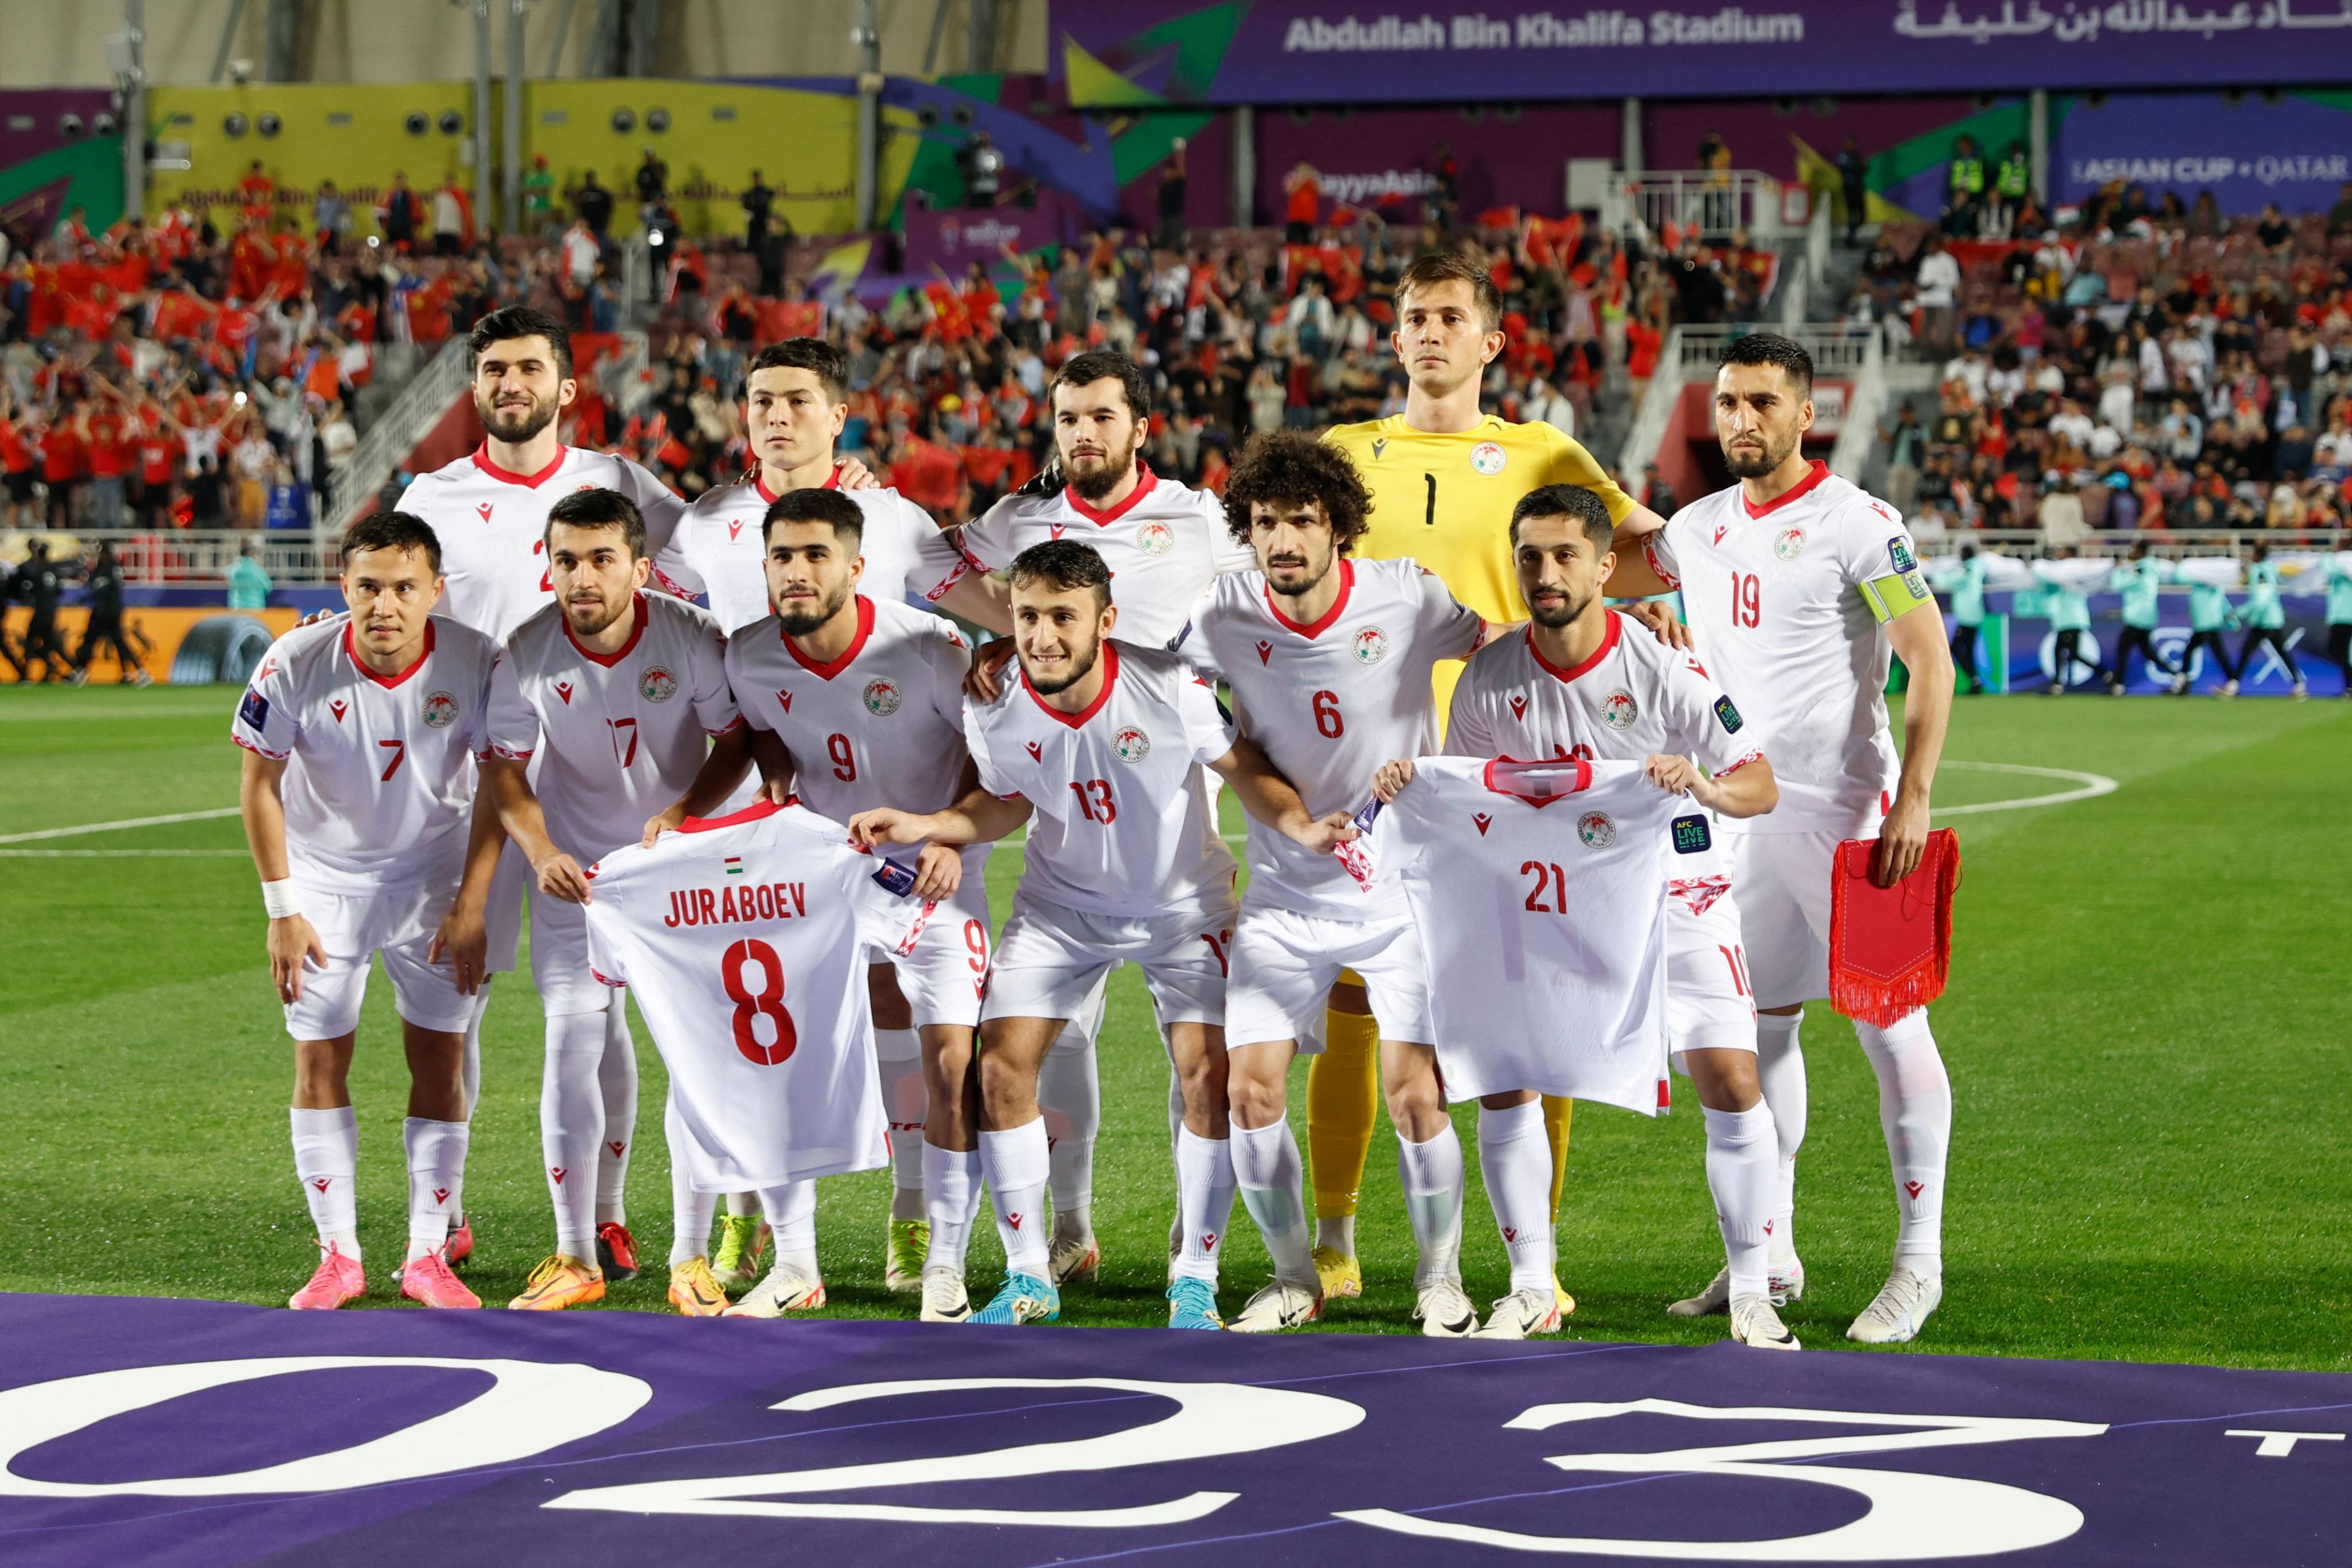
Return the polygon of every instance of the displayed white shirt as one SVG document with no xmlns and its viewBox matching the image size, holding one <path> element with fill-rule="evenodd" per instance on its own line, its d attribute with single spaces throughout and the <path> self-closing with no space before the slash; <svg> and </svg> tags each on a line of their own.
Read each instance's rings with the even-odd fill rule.
<svg viewBox="0 0 2352 1568">
<path fill-rule="evenodd" d="M 1119 612 L 1116 637 L 1131 647 L 1160 648 L 1173 645 L 1217 574 L 1255 567 L 1255 553 L 1231 538 L 1221 497 L 1160 479 L 1139 463 L 1139 482 L 1129 497 L 1109 510 L 1097 510 L 1068 487 L 1051 496 L 1007 496 L 961 531 L 961 562 L 921 590 L 934 603 L 968 570 L 1003 571 L 1027 547 L 1066 538 L 1087 544 L 1100 553 L 1112 575 L 1111 596 Z"/>
<path fill-rule="evenodd" d="M 1529 1089 L 1654 1115 L 1663 1107 L 1667 1062 L 1665 883 L 1668 833 L 1676 801 L 1647 783 L 1638 763 L 1559 759 L 1528 763 L 1447 757 L 1422 759 L 1413 780 L 1376 819 L 1373 856 L 1400 879 L 1422 938 L 1440 1070 L 1451 1101 Z"/>
<path fill-rule="evenodd" d="M 1890 806 L 1900 773 L 1885 699 L 1892 647 L 1864 594 L 1864 585 L 1887 577 L 1916 578 L 1914 542 L 1895 510 L 1816 463 L 1810 477 L 1764 508 L 1751 507 L 1737 484 L 1679 510 L 1643 543 L 1660 578 L 1679 589 L 1702 663 L 1733 700 L 1749 727 L 1748 742 L 1770 756 L 1780 800 L 1773 813 L 1725 826 L 1734 832 L 1820 832 L 1867 837 Z M 1911 591 L 1927 596 L 1923 579 Z"/>
<path fill-rule="evenodd" d="M 763 518 L 778 497 L 756 479 L 708 489 L 685 513 L 675 535 L 677 567 L 671 574 L 688 593 L 708 593 L 710 609 L 730 637 L 772 612 L 764 567 Z M 865 518 L 860 549 L 866 564 L 857 590 L 879 602 L 900 603 L 920 580 L 925 588 L 960 563 L 953 544 L 924 509 L 888 488 L 841 491 L 857 503 Z"/>
<path fill-rule="evenodd" d="M 471 815 L 475 753 L 485 745 L 495 646 L 487 637 L 441 616 L 428 617 L 422 652 L 397 675 L 381 676 L 358 662 L 348 613 L 289 630 L 268 647 L 238 704 L 230 734 L 236 744 L 288 765 L 280 782 L 289 858 L 296 878 L 327 892 L 369 894 L 444 881 L 454 887 L 462 871 Z"/>
<path fill-rule="evenodd" d="M 544 470 L 530 476 L 513 474 L 490 463 L 486 447 L 414 479 L 394 510 L 417 516 L 433 528 L 440 545 L 446 588 L 439 613 L 502 641 L 552 596 L 544 542 L 548 511 L 560 499 L 577 490 L 603 488 L 617 490 L 637 505 L 646 527 L 646 552 L 665 574 L 677 563 L 671 539 L 686 504 L 648 471 L 625 457 L 565 447 Z"/>
<path fill-rule="evenodd" d="M 1297 788 L 1311 816 L 1360 810 L 1371 797 L 1371 777 L 1386 762 L 1435 751 L 1438 730 L 1430 673 L 1438 660 L 1466 657 L 1479 643 L 1485 622 L 1411 558 L 1359 562 L 1342 556 L 1332 568 L 1339 576 L 1339 597 L 1314 625 L 1294 623 L 1277 607 L 1263 573 L 1255 569 L 1221 576 L 1198 616 L 1183 651 L 1204 650 L 1230 684 L 1235 722 Z M 1253 817 L 1246 827 L 1250 903 L 1345 920 L 1364 920 L 1395 910 L 1401 897 L 1391 879 L 1377 879 L 1378 895 L 1348 868 L 1360 857 L 1314 853 Z"/>
<path fill-rule="evenodd" d="M 719 819 L 693 820 L 648 848 L 632 843 L 591 868 L 593 899 L 586 907 L 591 966 L 602 982 L 631 987 L 668 1071 L 670 1094 L 688 1138 L 677 1152 L 698 1192 L 740 1192 L 887 1164 L 888 1126 L 871 1047 L 866 970 L 873 960 L 912 950 L 934 907 L 903 895 L 912 873 L 850 846 L 842 826 L 798 805 L 762 804 Z"/>
<path fill-rule="evenodd" d="M 1106 679 L 1097 700 L 1083 713 L 1066 714 L 1046 706 L 1023 676 L 1004 682 L 996 700 L 983 705 L 966 699 L 964 733 L 982 787 L 1003 797 L 1024 796 L 1035 810 L 1028 824 L 1024 890 L 1079 910 L 1129 918 L 1206 911 L 1228 902 L 1238 868 L 1223 840 L 1202 770 L 1232 750 L 1234 731 L 1211 689 L 1175 654 L 1107 641 L 1101 650 Z"/>
<path fill-rule="evenodd" d="M 723 664 L 725 641 L 707 610 L 663 594 L 636 595 L 634 626 L 624 647 L 610 655 L 593 652 L 575 640 L 560 605 L 551 602 L 514 631 L 492 679 L 488 749 L 509 760 L 526 761 L 543 751 L 533 782 L 552 842 L 582 865 L 641 838 L 646 820 L 679 800 L 709 756 L 709 741 L 742 722 Z"/>
</svg>

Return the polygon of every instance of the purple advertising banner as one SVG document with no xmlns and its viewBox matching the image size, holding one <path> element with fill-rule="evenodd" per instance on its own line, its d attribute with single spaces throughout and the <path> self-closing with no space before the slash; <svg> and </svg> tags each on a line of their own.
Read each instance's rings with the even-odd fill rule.
<svg viewBox="0 0 2352 1568">
<path fill-rule="evenodd" d="M 1076 106 L 1120 107 L 1159 101 L 1250 104 L 1404 101 L 1481 102 L 1677 96 L 1857 93 L 2265 85 L 2352 80 L 2352 0 L 1765 0 L 1750 5 L 1627 8 L 1372 0 L 1052 0 L 1048 59 Z"/>
<path fill-rule="evenodd" d="M 2352 182 L 2352 95 L 2332 94 L 2327 100 L 2290 95 L 2271 102 L 2252 94 L 2232 102 L 2219 95 L 2117 94 L 2098 104 L 2078 100 L 2061 106 L 2052 133 L 2051 171 L 2053 196 L 2061 203 L 2079 202 L 2115 179 L 2140 183 L 2152 203 L 2169 190 L 2189 203 L 2210 189 L 2225 215 L 2252 214 L 2274 202 L 2286 213 L 2325 212 L 2337 202 L 2342 185 Z"/>
<path fill-rule="evenodd" d="M 187 1300 L 0 1296 L 0 1560 L 17 1565 L 390 1564 L 561 1562 L 951 1563 L 969 1568 L 1052 1563 L 1384 1565 L 1525 1560 L 2036 1564 L 2042 1568 L 2274 1568 L 2342 1563 L 2352 1531 L 2352 1378 L 2336 1374 L 1809 1350 L 1797 1354 L 1552 1339 L 1517 1343 L 1348 1333 L 1270 1336 L 824 1321 L 691 1321 L 653 1314 L 281 1310 Z"/>
<path fill-rule="evenodd" d="M 918 198 L 910 198 L 905 206 L 904 266 L 908 273 L 929 273 L 934 267 L 959 279 L 974 261 L 992 268 L 1003 261 L 1006 245 L 1019 253 L 1073 240 L 1087 226 L 1084 206 L 1064 194 L 1049 189 L 1041 192 L 1034 205 L 1010 205 L 982 208 L 930 209 Z"/>
</svg>

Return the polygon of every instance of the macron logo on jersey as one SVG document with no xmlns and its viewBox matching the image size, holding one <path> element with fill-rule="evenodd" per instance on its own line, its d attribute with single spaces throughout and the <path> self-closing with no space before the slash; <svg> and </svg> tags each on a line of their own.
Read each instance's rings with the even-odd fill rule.
<svg viewBox="0 0 2352 1568">
<path fill-rule="evenodd" d="M 779 689 L 777 694 L 782 710 L 787 713 L 791 711 L 793 701 L 793 693 L 787 689 Z"/>
<path fill-rule="evenodd" d="M 742 524 L 741 521 L 731 521 L 727 524 L 730 544 L 738 541 Z"/>
<path fill-rule="evenodd" d="M 1272 645 L 1270 641 L 1259 640 L 1255 646 L 1260 658 L 1262 666 L 1269 664 Z"/>
<path fill-rule="evenodd" d="M 569 702 L 573 689 L 572 682 L 557 682 L 555 689 L 562 701 L 568 707 Z"/>
<path fill-rule="evenodd" d="M 1514 694 L 1509 697 L 1508 701 L 1516 720 L 1523 720 L 1528 704 L 1528 698 L 1522 694 Z"/>
<path fill-rule="evenodd" d="M 1491 825 L 1492 818 L 1488 814 L 1477 813 L 1473 815 L 1473 821 L 1481 837 L 1486 835 Z"/>
<path fill-rule="evenodd" d="M 1042 763 L 1042 749 L 1040 743 L 1034 742 L 1024 742 L 1025 748 L 1034 762 Z"/>
<path fill-rule="evenodd" d="M 334 700 L 330 702 L 331 712 L 337 722 L 341 723 L 347 710 L 347 703 L 341 700 Z"/>
<path fill-rule="evenodd" d="M 486 524 L 490 521 L 494 509 L 494 503 L 485 502 L 478 505 L 476 509 L 482 521 Z"/>
</svg>

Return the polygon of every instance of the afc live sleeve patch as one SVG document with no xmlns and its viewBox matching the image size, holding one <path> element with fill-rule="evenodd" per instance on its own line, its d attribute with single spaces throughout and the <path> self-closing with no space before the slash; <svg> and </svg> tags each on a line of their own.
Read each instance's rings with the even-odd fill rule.
<svg viewBox="0 0 2352 1568">
<path fill-rule="evenodd" d="M 1908 542 L 1901 537 L 1888 539 L 1887 549 L 1893 572 L 1899 574 L 1914 571 L 1917 564 Z"/>
<path fill-rule="evenodd" d="M 1713 710 L 1726 733 L 1736 733 L 1742 728 L 1744 721 L 1728 695 L 1718 695 L 1713 703 Z"/>
<path fill-rule="evenodd" d="M 907 866 L 883 858 L 871 878 L 875 882 L 892 894 L 903 898 L 912 893 L 916 880 L 916 873 Z"/>
<path fill-rule="evenodd" d="M 1705 851 L 1711 847 L 1711 832 L 1707 818 L 1703 815 L 1687 815 L 1675 817 L 1671 823 L 1672 846 L 1676 854 L 1692 854 Z"/>
<path fill-rule="evenodd" d="M 269 701 L 249 687 L 244 694 L 237 710 L 237 718 L 258 734 L 267 735 L 267 724 L 270 709 Z"/>
<path fill-rule="evenodd" d="M 1923 605 L 1932 606 L 1934 599 L 1921 574 L 1915 567 L 1910 570 L 1865 581 L 1859 587 L 1864 602 L 1876 620 L 1884 624 Z"/>
</svg>

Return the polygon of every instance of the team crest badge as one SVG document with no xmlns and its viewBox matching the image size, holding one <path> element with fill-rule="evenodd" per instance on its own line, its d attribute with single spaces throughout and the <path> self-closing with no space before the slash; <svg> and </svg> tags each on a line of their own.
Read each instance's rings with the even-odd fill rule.
<svg viewBox="0 0 2352 1568">
<path fill-rule="evenodd" d="M 640 677 L 639 685 L 640 693 L 647 701 L 657 702 L 666 701 L 675 695 L 678 683 L 674 674 L 663 667 L 654 666 L 644 670 Z"/>
<path fill-rule="evenodd" d="M 1150 521 L 1139 525 L 1136 535 L 1136 546 L 1147 556 L 1158 557 L 1166 555 L 1173 548 L 1175 538 L 1173 531 L 1163 522 Z"/>
<path fill-rule="evenodd" d="M 1473 448 L 1470 458 L 1474 470 L 1481 475 L 1490 477 L 1502 473 L 1507 462 L 1507 455 L 1499 445 L 1490 441 L 1480 443 Z"/>
<path fill-rule="evenodd" d="M 1602 704 L 1601 716 L 1604 723 L 1613 730 L 1623 731 L 1632 725 L 1639 716 L 1638 705 L 1631 693 L 1621 688 L 1611 692 Z"/>
<path fill-rule="evenodd" d="M 1588 848 L 1603 849 L 1614 845 L 1617 837 L 1617 829 L 1612 818 L 1604 813 L 1596 811 L 1586 814 L 1578 820 L 1577 828 L 1579 838 Z"/>
<path fill-rule="evenodd" d="M 867 683 L 863 691 L 863 701 L 868 711 L 878 717 L 887 717 L 898 711 L 902 704 L 902 694 L 895 683 L 886 679 L 878 677 Z"/>
<path fill-rule="evenodd" d="M 1384 630 L 1377 626 L 1368 626 L 1359 631 L 1351 640 L 1350 650 L 1354 658 L 1365 666 L 1376 665 L 1385 658 L 1389 648 L 1389 639 Z"/>
<path fill-rule="evenodd" d="M 423 721 L 427 726 L 436 729 L 444 729 L 454 723 L 458 714 L 458 704 L 453 694 L 445 691 L 435 691 L 426 696 L 423 701 L 421 714 Z"/>
<path fill-rule="evenodd" d="M 1113 747 L 1115 753 L 1121 762 L 1131 764 L 1140 763 L 1150 754 L 1150 742 L 1147 734 L 1139 728 L 1129 726 L 1118 730 L 1113 737 Z"/>
<path fill-rule="evenodd" d="M 1802 528 L 1791 526 L 1783 530 L 1775 537 L 1773 547 L 1776 556 L 1784 561 L 1794 561 L 1801 554 L 1805 546 L 1806 537 Z"/>
</svg>

